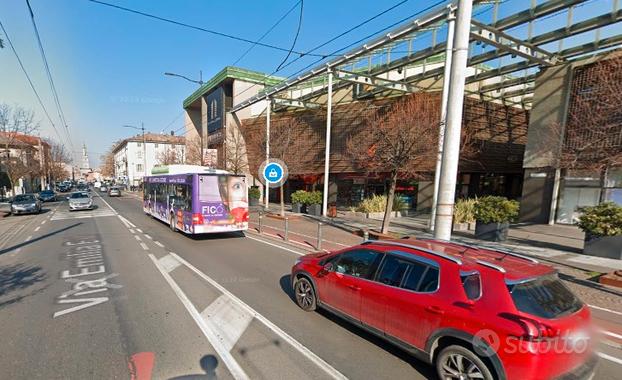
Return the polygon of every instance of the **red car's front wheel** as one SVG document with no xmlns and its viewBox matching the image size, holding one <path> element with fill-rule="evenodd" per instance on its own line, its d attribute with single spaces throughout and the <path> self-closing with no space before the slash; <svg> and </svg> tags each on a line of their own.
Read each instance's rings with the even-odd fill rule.
<svg viewBox="0 0 622 380">
<path fill-rule="evenodd" d="M 297 280 L 294 285 L 295 298 L 297 303 L 299 307 L 306 311 L 314 311 L 317 306 L 315 291 L 312 285 L 308 279 L 303 277 Z"/>
</svg>

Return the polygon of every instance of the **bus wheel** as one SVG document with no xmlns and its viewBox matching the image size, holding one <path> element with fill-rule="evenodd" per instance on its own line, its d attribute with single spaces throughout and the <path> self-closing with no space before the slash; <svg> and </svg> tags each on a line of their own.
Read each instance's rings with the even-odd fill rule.
<svg viewBox="0 0 622 380">
<path fill-rule="evenodd" d="M 174 232 L 178 231 L 177 230 L 176 225 L 176 219 L 171 213 L 170 220 L 170 229 Z"/>
</svg>

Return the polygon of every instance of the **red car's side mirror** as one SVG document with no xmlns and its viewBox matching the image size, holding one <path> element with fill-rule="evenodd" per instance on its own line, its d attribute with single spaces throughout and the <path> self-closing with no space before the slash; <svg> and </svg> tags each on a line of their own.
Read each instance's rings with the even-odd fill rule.
<svg viewBox="0 0 622 380">
<path fill-rule="evenodd" d="M 329 272 L 333 271 L 333 264 L 329 262 L 330 263 L 326 263 L 319 272 L 318 275 L 320 276 L 324 276 L 328 274 Z"/>
</svg>

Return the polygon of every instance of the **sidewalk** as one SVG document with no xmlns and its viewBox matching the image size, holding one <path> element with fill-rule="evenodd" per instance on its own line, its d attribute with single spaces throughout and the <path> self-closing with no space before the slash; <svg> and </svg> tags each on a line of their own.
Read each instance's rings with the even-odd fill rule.
<svg viewBox="0 0 622 380">
<path fill-rule="evenodd" d="M 548 261 L 555 264 L 561 264 L 584 271 L 605 273 L 614 270 L 622 270 L 622 261 L 618 260 L 582 255 L 583 233 L 576 226 L 516 224 L 511 226 L 508 241 L 501 243 L 490 242 L 474 239 L 474 231 L 453 231 L 452 240 L 468 244 L 513 251 Z M 291 213 L 286 205 L 286 214 L 289 218 L 289 234 L 295 238 L 298 234 L 305 236 L 305 243 L 316 246 L 317 242 L 317 223 L 321 221 L 324 225 L 322 231 L 323 238 L 327 243 L 321 247 L 327 249 L 352 245 L 362 241 L 361 235 L 354 235 L 362 230 L 380 230 L 381 221 L 372 219 L 358 220 L 347 218 L 343 212 L 338 212 L 337 218 L 327 218 Z M 428 238 L 433 236 L 427 231 L 428 215 L 420 215 L 391 219 L 389 231 L 401 237 L 412 236 Z M 284 227 L 284 220 L 263 217 L 265 231 L 283 237 Z M 251 227 L 257 227 L 259 211 L 265 213 L 262 207 L 253 207 L 251 213 Z M 278 214 L 280 210 L 279 204 L 270 204 L 270 214 Z"/>
</svg>

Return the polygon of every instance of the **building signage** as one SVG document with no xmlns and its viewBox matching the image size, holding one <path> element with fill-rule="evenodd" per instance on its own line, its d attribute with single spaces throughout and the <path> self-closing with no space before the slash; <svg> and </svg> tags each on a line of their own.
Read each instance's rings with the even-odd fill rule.
<svg viewBox="0 0 622 380">
<path fill-rule="evenodd" d="M 224 93 L 222 87 L 219 87 L 213 91 L 206 97 L 207 110 L 207 125 L 208 133 L 210 134 L 222 128 L 224 119 Z"/>
</svg>

